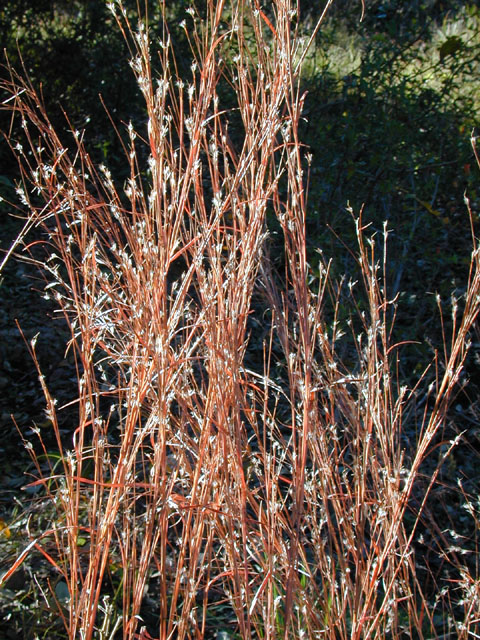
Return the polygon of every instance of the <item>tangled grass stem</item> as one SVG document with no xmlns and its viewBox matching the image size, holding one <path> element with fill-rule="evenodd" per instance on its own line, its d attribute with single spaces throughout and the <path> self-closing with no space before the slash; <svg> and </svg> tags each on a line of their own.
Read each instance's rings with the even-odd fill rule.
<svg viewBox="0 0 480 640">
<path fill-rule="evenodd" d="M 300 7 L 288 0 L 275 0 L 267 17 L 256 1 L 240 0 L 232 11 L 223 0 L 207 0 L 204 20 L 187 10 L 193 65 L 190 79 L 177 77 L 174 49 L 165 26 L 156 69 L 152 69 L 148 27 L 141 17 L 135 30 L 120 0 L 110 5 L 130 47 L 133 70 L 146 103 L 147 130 L 140 135 L 128 124 L 124 146 L 130 174 L 122 191 L 106 166 L 94 167 L 79 131 L 72 131 L 68 149 L 60 142 L 33 86 L 13 70 L 2 88 L 12 97 L 3 104 L 22 122 L 24 142 L 10 140 L 22 173 L 17 192 L 29 212 L 25 230 L 43 229 L 45 255 L 31 254 L 46 276 L 45 294 L 52 297 L 68 323 L 78 375 L 76 426 L 67 438 L 60 428 L 56 403 L 45 384 L 32 346 L 59 452 L 59 462 L 39 461 L 36 449 L 30 449 L 38 476 L 30 486 L 41 486 L 52 513 L 50 529 L 30 543 L 3 579 L 7 580 L 35 547 L 59 570 L 69 594 L 61 603 L 52 589 L 70 640 L 100 638 L 211 638 L 220 601 L 229 610 L 229 625 L 243 640 L 292 638 L 369 639 L 424 637 L 425 629 L 434 627 L 430 605 L 418 579 L 413 539 L 429 492 L 407 528 L 407 516 L 422 465 L 442 427 L 462 371 L 470 331 L 477 317 L 480 291 L 479 254 L 475 250 L 462 313 L 445 343 L 443 368 L 435 361 L 436 378 L 425 375 L 428 399 L 411 452 L 401 439 L 420 392 L 402 385 L 397 374 L 400 345 L 392 341 L 395 303 L 388 296 L 384 264 L 377 261 L 375 239 L 368 237 L 361 216 L 357 220 L 359 285 L 347 284 L 357 329 L 346 336 L 339 317 L 344 287 L 330 279 L 328 265 L 320 264 L 320 280 L 312 288 L 306 246 L 306 154 L 298 133 L 304 100 L 298 85 L 307 40 L 291 20 Z M 284 276 L 276 275 L 268 258 L 268 210 L 273 211 L 284 240 Z M 272 327 L 262 335 L 264 362 L 256 371 L 248 365 L 253 319 L 269 313 Z M 221 87 L 233 88 L 237 105 L 221 103 Z M 342 339 L 348 345 L 350 368 L 338 355 Z M 155 622 L 140 623 L 147 599 Z"/>
</svg>

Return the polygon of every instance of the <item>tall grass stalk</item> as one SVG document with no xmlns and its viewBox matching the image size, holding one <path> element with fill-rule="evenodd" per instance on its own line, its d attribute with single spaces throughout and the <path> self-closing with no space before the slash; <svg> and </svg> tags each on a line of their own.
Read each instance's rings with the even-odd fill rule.
<svg viewBox="0 0 480 640">
<path fill-rule="evenodd" d="M 420 637 L 433 626 L 429 605 L 417 578 L 413 541 L 421 507 L 407 527 L 405 518 L 421 467 L 442 427 L 464 364 L 469 332 L 477 316 L 480 290 L 479 254 L 475 248 L 463 309 L 432 368 L 413 389 L 400 384 L 397 373 L 401 347 L 392 339 L 395 310 L 384 276 L 387 230 L 378 250 L 360 215 L 356 220 L 359 283 L 331 281 L 328 264 L 320 261 L 320 281 L 311 285 L 306 236 L 308 156 L 298 134 L 305 97 L 299 87 L 305 43 L 293 19 L 300 8 L 289 0 L 274 0 L 267 15 L 255 1 L 207 1 L 204 17 L 189 9 L 184 28 L 193 53 L 190 78 L 179 77 L 166 19 L 162 41 L 151 44 L 147 20 L 134 27 L 120 0 L 110 5 L 131 52 L 133 70 L 146 104 L 147 128 L 141 135 L 129 124 L 122 138 L 130 171 L 123 192 L 106 166 L 94 166 L 77 130 L 66 147 L 51 125 L 33 85 L 13 71 L 5 87 L 11 96 L 6 105 L 22 123 L 25 145 L 11 141 L 23 175 L 17 191 L 30 212 L 27 225 L 43 229 L 45 257 L 38 258 L 37 245 L 28 247 L 47 279 L 46 294 L 53 297 L 66 320 L 78 373 L 77 420 L 69 437 L 60 431 L 58 408 L 37 366 L 61 460 L 46 470 L 36 446 L 32 451 L 40 483 L 54 510 L 51 528 L 28 545 L 41 550 L 68 585 L 68 602 L 59 604 L 69 638 L 148 638 L 141 616 L 147 595 L 158 622 L 148 632 L 163 640 L 213 637 L 212 622 L 221 607 L 229 607 L 241 639 L 318 638 L 344 639 Z M 284 238 L 284 275 L 275 274 L 268 256 L 268 226 L 274 216 Z M 262 366 L 249 366 L 251 316 L 266 325 Z M 403 438 L 423 382 L 429 383 L 415 442 L 409 450 Z M 339 313 L 347 298 L 352 305 L 351 336 L 343 336 Z M 343 344 L 351 345 L 347 367 L 338 353 Z M 236 106 L 221 103 L 228 90 L 236 96 Z M 7 576 L 25 559 L 23 553 Z"/>
</svg>

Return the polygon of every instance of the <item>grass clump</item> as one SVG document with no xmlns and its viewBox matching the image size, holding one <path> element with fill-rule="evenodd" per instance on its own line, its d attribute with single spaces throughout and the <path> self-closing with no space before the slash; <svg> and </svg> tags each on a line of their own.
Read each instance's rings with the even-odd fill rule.
<svg viewBox="0 0 480 640">
<path fill-rule="evenodd" d="M 31 551 L 42 554 L 52 570 L 38 586 L 46 603 L 58 611 L 68 638 L 213 638 L 219 630 L 228 638 L 373 638 L 430 637 L 453 629 L 465 639 L 476 623 L 477 605 L 466 606 L 460 617 L 462 597 L 448 589 L 436 602 L 420 581 L 414 545 L 428 497 L 453 443 L 448 444 L 428 483 L 422 479 L 425 462 L 442 440 L 443 425 L 462 376 L 469 336 L 478 313 L 480 287 L 479 256 L 476 245 L 460 312 L 454 304 L 452 330 L 430 367 L 414 385 L 403 384 L 398 374 L 402 346 L 393 338 L 396 304 L 387 279 L 387 224 L 382 238 L 369 233 L 362 214 L 354 218 L 357 244 L 354 254 L 359 282 L 331 279 L 328 260 L 319 260 L 316 280 L 307 259 L 306 231 L 309 155 L 298 134 L 306 97 L 299 91 L 302 65 L 323 16 L 306 39 L 294 19 L 300 8 L 288 0 L 276 0 L 267 16 L 256 2 L 206 2 L 201 18 L 194 8 L 187 10 L 183 27 L 193 55 L 189 78 L 180 77 L 166 20 L 161 41 L 151 44 L 146 17 L 134 25 L 120 0 L 109 5 L 131 52 L 131 65 L 147 108 L 144 132 L 129 125 L 120 134 L 130 173 L 122 189 L 105 165 L 93 165 L 80 132 L 73 130 L 68 145 L 59 139 L 32 84 L 11 70 L 6 106 L 20 119 L 24 141 L 10 140 L 22 173 L 17 192 L 30 213 L 25 229 L 41 228 L 44 240 L 24 246 L 46 276 L 45 295 L 53 297 L 71 333 L 67 348 L 75 360 L 79 387 L 67 407 L 77 413 L 69 434 L 59 424 L 61 411 L 44 380 L 31 343 L 57 451 L 53 457 L 39 429 L 36 444 L 25 441 L 35 468 L 30 488 L 38 488 L 45 520 L 2 579 L 6 584 Z M 269 252 L 269 230 L 273 218 L 283 240 L 283 274 L 276 273 Z M 477 587 L 476 576 L 459 562 L 464 594 Z M 417 425 L 415 443 L 404 440 L 413 425 Z M 235 95 L 236 105 L 221 103 L 227 95 Z M 449 605 L 450 617 L 434 613 Z M 252 349 L 261 340 L 261 357 Z"/>
</svg>

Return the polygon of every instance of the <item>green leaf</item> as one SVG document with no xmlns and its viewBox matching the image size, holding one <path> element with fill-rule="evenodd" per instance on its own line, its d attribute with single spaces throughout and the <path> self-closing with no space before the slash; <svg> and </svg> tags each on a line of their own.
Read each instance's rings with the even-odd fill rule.
<svg viewBox="0 0 480 640">
<path fill-rule="evenodd" d="M 459 51 L 463 48 L 463 43 L 462 39 L 457 36 L 449 36 L 446 40 L 439 48 L 440 62 L 443 62 L 446 57 L 453 55 Z"/>
<path fill-rule="evenodd" d="M 67 585 L 65 581 L 61 580 L 62 581 L 59 581 L 55 587 L 55 593 L 58 599 L 59 600 L 64 602 L 69 600 L 70 596 L 69 590 Z"/>
</svg>

